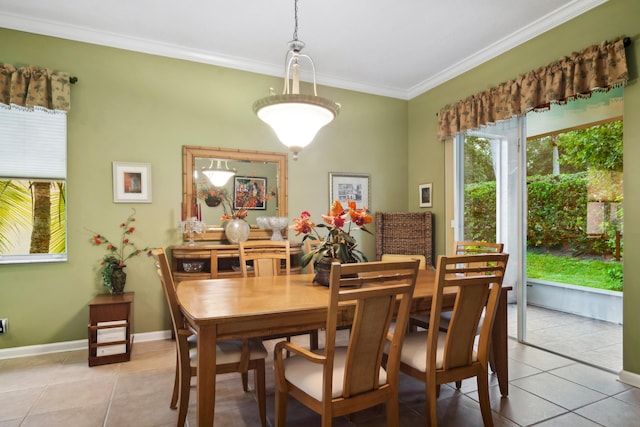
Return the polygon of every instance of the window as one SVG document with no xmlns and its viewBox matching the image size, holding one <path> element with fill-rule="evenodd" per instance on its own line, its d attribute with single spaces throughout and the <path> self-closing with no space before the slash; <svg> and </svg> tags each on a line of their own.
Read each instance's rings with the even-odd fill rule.
<svg viewBox="0 0 640 427">
<path fill-rule="evenodd" d="M 66 261 L 67 257 L 66 230 L 66 132 L 67 120 L 65 112 L 36 108 L 32 110 L 13 106 L 9 108 L 0 108 L 0 194 L 0 264 L 9 263 Z"/>
</svg>

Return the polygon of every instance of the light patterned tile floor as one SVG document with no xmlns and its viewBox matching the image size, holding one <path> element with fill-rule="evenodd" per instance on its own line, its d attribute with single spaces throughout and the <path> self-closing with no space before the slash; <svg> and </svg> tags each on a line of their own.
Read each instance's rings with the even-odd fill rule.
<svg viewBox="0 0 640 427">
<path fill-rule="evenodd" d="M 527 326 L 526 343 L 575 360 L 617 373 L 622 370 L 622 325 L 532 306 L 527 306 Z M 517 308 L 515 304 L 509 304 L 509 336 L 517 338 Z"/>
<path fill-rule="evenodd" d="M 168 408 L 172 387 L 175 358 L 173 340 L 135 343 L 131 362 L 88 368 L 86 351 L 79 351 L 0 360 L 0 427 L 17 426 L 77 427 L 102 426 L 132 427 L 175 426 L 178 413 Z M 617 381 L 616 374 L 520 343 L 512 339 L 509 343 L 509 397 L 500 397 L 495 377 L 489 378 L 494 424 L 498 426 L 597 426 L 618 427 L 635 426 L 640 418 L 640 390 Z M 218 376 L 215 422 L 219 426 L 260 426 L 253 393 L 243 393 L 238 374 Z M 443 386 L 438 401 L 439 426 L 482 426 L 474 380 L 466 380 L 459 391 L 449 386 Z M 402 426 L 426 425 L 424 386 L 416 380 L 402 376 L 399 395 Z M 384 410 L 369 410 L 356 414 L 351 418 L 334 419 L 334 426 L 357 426 L 376 427 L 385 425 Z M 312 426 L 321 424 L 319 417 L 293 400 L 288 407 L 287 426 Z M 267 409 L 268 423 L 273 426 L 273 369 L 267 369 Z M 187 422 L 189 426 L 196 426 L 195 386 L 192 392 Z M 510 313 L 510 332 L 513 328 L 515 314 Z M 302 345 L 308 342 L 305 337 L 296 337 Z M 577 319 L 559 316 L 575 324 Z M 266 343 L 270 351 L 273 345 L 271 341 Z M 550 314 L 539 312 L 541 318 Z"/>
</svg>

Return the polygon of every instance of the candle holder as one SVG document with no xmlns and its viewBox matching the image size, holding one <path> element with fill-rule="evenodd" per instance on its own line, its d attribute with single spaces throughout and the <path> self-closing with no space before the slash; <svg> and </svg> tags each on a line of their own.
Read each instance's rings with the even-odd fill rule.
<svg viewBox="0 0 640 427">
<path fill-rule="evenodd" d="M 187 233 L 189 237 L 188 246 L 195 246 L 194 236 L 195 232 L 199 234 L 205 232 L 205 223 L 201 221 L 196 217 L 192 217 L 187 219 L 180 222 L 179 225 L 181 230 L 183 234 Z"/>
</svg>

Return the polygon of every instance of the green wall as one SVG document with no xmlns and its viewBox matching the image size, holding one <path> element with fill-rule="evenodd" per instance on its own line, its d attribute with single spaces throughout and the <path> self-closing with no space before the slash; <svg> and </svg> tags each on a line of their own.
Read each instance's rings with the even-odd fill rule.
<svg viewBox="0 0 640 427">
<path fill-rule="evenodd" d="M 623 366 L 625 371 L 640 373 L 640 329 L 632 326 L 640 324 L 640 312 L 637 308 L 640 302 L 640 265 L 636 261 L 640 254 L 640 188 L 640 175 L 635 168 L 635 163 L 640 156 L 640 96 L 637 59 L 640 55 L 640 42 L 638 20 L 640 16 L 640 3 L 636 0 L 612 0 L 496 58 L 409 101 L 409 165 L 408 184 L 411 195 L 419 183 L 434 181 L 434 211 L 438 219 L 452 214 L 445 211 L 444 179 L 451 172 L 444 169 L 445 144 L 438 141 L 436 137 L 437 113 L 444 105 L 452 103 L 558 59 L 593 44 L 623 36 L 631 37 L 633 43 L 626 51 L 632 81 L 624 88 L 624 142 L 625 228 L 624 299 Z M 445 253 L 446 221 L 441 221 L 436 225 L 437 253 Z M 418 198 L 408 197 L 409 210 L 418 210 Z"/>
<path fill-rule="evenodd" d="M 164 247 L 181 242 L 176 232 L 181 190 L 181 145 L 200 145 L 270 151 L 285 151 L 271 132 L 251 111 L 253 101 L 265 95 L 270 87 L 280 87 L 281 79 L 217 67 L 13 31 L 0 28 L 0 61 L 20 66 L 30 64 L 68 72 L 79 77 L 79 83 L 72 87 L 72 109 L 69 115 L 68 211 L 69 229 L 69 262 L 58 264 L 0 265 L 0 316 L 10 319 L 10 333 L 0 336 L 0 349 L 86 339 L 87 303 L 96 293 L 102 293 L 96 268 L 103 253 L 90 245 L 88 227 L 112 237 L 118 235 L 118 225 L 130 212 L 131 207 L 137 208 L 137 243 Z M 328 172 L 371 173 L 372 211 L 419 210 L 417 188 L 420 183 L 433 182 L 433 211 L 436 216 L 436 253 L 445 253 L 445 192 L 446 178 L 445 145 L 436 139 L 437 111 L 444 106 L 587 46 L 624 35 L 632 38 L 633 44 L 627 51 L 632 80 L 624 92 L 625 136 L 625 260 L 639 259 L 640 247 L 640 174 L 634 173 L 633 162 L 640 157 L 640 94 L 637 64 L 640 48 L 637 20 L 640 15 L 640 3 L 636 0 L 611 0 L 601 6 L 407 102 L 400 100 L 320 86 L 320 94 L 343 104 L 339 118 L 322 131 L 296 161 L 289 161 L 289 217 L 295 217 L 303 208 L 318 216 L 328 209 Z M 151 261 L 142 256 L 129 263 L 127 290 L 136 292 L 134 327 L 136 333 L 169 329 L 169 320 Z M 150 162 L 153 168 L 153 204 L 112 204 L 111 161 Z M 640 324 L 640 264 L 627 261 L 625 268 L 624 325 Z M 624 370 L 640 374 L 640 330 L 624 327 Z M 361 245 L 370 258 L 375 254 L 374 238 L 362 234 Z"/>
<path fill-rule="evenodd" d="M 270 87 L 281 87 L 282 79 L 202 64 L 8 30 L 0 28 L 0 62 L 21 66 L 29 64 L 68 72 L 80 79 L 72 88 L 72 108 L 68 116 L 68 262 L 55 264 L 0 265 L 0 317 L 9 319 L 9 333 L 0 335 L 0 349 L 86 339 L 88 316 L 87 304 L 94 295 L 104 292 L 97 273 L 98 263 L 104 252 L 89 243 L 91 229 L 116 240 L 119 236 L 118 226 L 130 213 L 133 206 L 137 211 L 135 242 L 143 246 L 165 247 L 181 242 L 177 229 L 182 188 L 182 145 L 195 145 L 279 152 L 286 151 L 269 128 L 254 115 L 251 103 L 267 94 Z M 319 94 L 342 103 L 342 110 L 337 120 L 321 131 L 297 161 L 289 160 L 289 217 L 296 217 L 305 209 L 319 219 L 329 208 L 329 172 L 367 173 L 371 175 L 372 210 L 407 210 L 407 101 L 319 86 Z M 134 308 L 134 333 L 168 330 L 171 324 L 152 261 L 144 255 L 128 261 L 126 290 L 136 292 Z M 147 162 L 152 164 L 153 204 L 113 204 L 112 199 L 112 161 Z M 375 256 L 375 239 L 363 233 L 360 245 L 371 258 Z"/>
</svg>

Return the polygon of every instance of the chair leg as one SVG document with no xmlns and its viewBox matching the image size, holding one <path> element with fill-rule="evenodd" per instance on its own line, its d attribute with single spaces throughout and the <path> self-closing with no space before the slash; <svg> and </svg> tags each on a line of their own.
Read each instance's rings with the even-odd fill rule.
<svg viewBox="0 0 640 427">
<path fill-rule="evenodd" d="M 265 362 L 263 358 L 262 360 L 258 361 L 256 368 L 254 372 L 254 387 L 256 391 L 256 395 L 258 406 L 259 414 L 261 422 L 262 427 L 266 427 L 266 402 L 265 379 Z"/>
<path fill-rule="evenodd" d="M 170 408 L 172 409 L 176 409 L 178 401 L 180 386 L 179 368 L 180 369 L 178 354 L 176 352 L 176 366 L 175 371 L 174 384 L 172 396 L 170 404 Z"/>
<path fill-rule="evenodd" d="M 310 338 L 310 350 L 314 350 L 318 349 L 319 343 L 318 329 L 311 331 L 309 335 L 310 335 L 309 340 Z"/>
<path fill-rule="evenodd" d="M 186 364 L 180 371 L 180 388 L 178 408 L 178 419 L 177 426 L 180 427 L 184 426 L 186 419 L 189 404 L 190 392 L 190 383 L 191 377 L 190 366 Z"/>
<path fill-rule="evenodd" d="M 458 380 L 460 381 L 456 381 L 455 384 L 456 388 L 459 389 L 461 388 L 461 385 L 462 381 Z"/>
<path fill-rule="evenodd" d="M 386 418 L 388 427 L 399 427 L 399 413 L 398 398 L 397 394 L 387 400 L 386 405 Z"/>
<path fill-rule="evenodd" d="M 241 374 L 242 384 L 244 392 L 247 392 L 248 390 L 248 372 L 242 372 Z"/>
<path fill-rule="evenodd" d="M 479 402 L 482 416 L 485 427 L 493 427 L 492 410 L 491 410 L 489 394 L 488 383 L 488 373 L 486 369 L 482 373 L 477 375 L 477 382 Z"/>
<path fill-rule="evenodd" d="M 279 390 L 276 383 L 275 398 L 275 427 L 285 427 L 286 422 L 286 418 L 287 404 L 288 394 L 284 390 Z"/>
<path fill-rule="evenodd" d="M 437 400 L 439 388 L 439 384 L 436 384 L 436 380 L 431 378 L 429 375 L 427 378 L 425 390 L 426 390 L 426 416 L 430 427 L 438 427 L 437 416 Z"/>
</svg>

